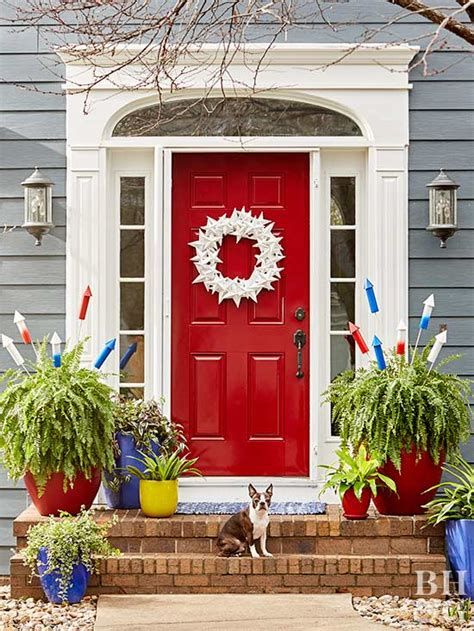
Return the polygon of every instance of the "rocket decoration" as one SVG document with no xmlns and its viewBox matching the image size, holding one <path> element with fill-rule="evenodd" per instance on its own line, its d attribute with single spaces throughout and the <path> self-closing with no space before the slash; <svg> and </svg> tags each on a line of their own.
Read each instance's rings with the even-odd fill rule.
<svg viewBox="0 0 474 631">
<path fill-rule="evenodd" d="M 364 288 L 365 289 L 368 302 L 371 313 L 376 313 L 380 310 L 377 301 L 373 285 L 369 279 L 365 279 Z"/>
<path fill-rule="evenodd" d="M 384 370 L 386 368 L 386 364 L 382 346 L 382 343 L 378 337 L 374 336 L 372 344 L 378 367 L 380 370 Z"/>
<path fill-rule="evenodd" d="M 432 370 L 433 366 L 436 361 L 441 350 L 443 345 L 447 342 L 447 330 L 445 329 L 435 336 L 435 341 L 432 347 L 428 356 L 427 360 L 431 365 L 429 369 L 429 373 Z"/>
<path fill-rule="evenodd" d="M 84 321 L 86 317 L 90 299 L 92 295 L 92 293 L 89 285 L 88 285 L 85 290 L 82 297 L 79 313 L 78 318 L 79 320 Z"/>
<path fill-rule="evenodd" d="M 110 354 L 115 348 L 116 338 L 114 338 L 106 342 L 104 347 L 93 365 L 96 369 L 100 369 Z"/>
<path fill-rule="evenodd" d="M 53 363 L 56 368 L 59 368 L 61 365 L 61 339 L 55 331 L 51 338 L 50 343 L 52 347 L 52 353 Z"/>
<path fill-rule="evenodd" d="M 125 368 L 132 356 L 136 353 L 137 349 L 137 344 L 135 341 L 134 343 L 130 344 L 120 360 L 120 370 L 123 370 Z"/>
<path fill-rule="evenodd" d="M 14 317 L 14 323 L 17 327 L 24 343 L 27 344 L 32 344 L 32 339 L 28 328 L 25 321 L 25 317 L 19 312 L 15 310 Z"/>
<path fill-rule="evenodd" d="M 434 299 L 434 295 L 432 294 L 423 302 L 424 306 L 421 318 L 419 324 L 419 329 L 424 329 L 424 330 L 428 329 L 432 312 L 435 305 Z"/>
<path fill-rule="evenodd" d="M 25 363 L 24 359 L 16 347 L 12 338 L 2 334 L 1 338 L 2 342 L 2 346 L 6 349 L 17 366 L 22 366 L 26 371 Z"/>
<path fill-rule="evenodd" d="M 404 321 L 401 319 L 397 327 L 396 353 L 396 354 L 400 356 L 404 356 L 406 352 L 406 347 L 407 327 Z"/>
<path fill-rule="evenodd" d="M 353 322 L 349 322 L 349 329 L 351 334 L 361 353 L 364 354 L 369 352 L 369 348 L 360 331 L 360 327 L 356 326 Z"/>
</svg>

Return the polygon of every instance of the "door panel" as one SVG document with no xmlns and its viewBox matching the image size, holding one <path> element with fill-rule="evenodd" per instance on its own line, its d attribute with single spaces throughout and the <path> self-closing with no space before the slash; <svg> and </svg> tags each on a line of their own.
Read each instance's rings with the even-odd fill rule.
<svg viewBox="0 0 474 631">
<path fill-rule="evenodd" d="M 205 475 L 264 476 L 287 476 L 308 475 L 309 397 L 309 371 L 308 342 L 303 349 L 304 378 L 296 378 L 296 350 L 292 335 L 299 328 L 309 332 L 309 160 L 307 154 L 175 154 L 173 159 L 172 224 L 172 388 L 171 406 L 173 419 L 183 424 L 192 454 L 199 456 L 199 466 Z M 243 207 L 276 223 L 273 230 L 280 237 L 285 256 L 281 279 L 274 284 L 274 291 L 262 290 L 256 302 L 244 299 L 237 308 L 233 302 L 225 299 L 219 306 L 217 296 L 210 294 L 201 283 L 192 285 L 197 273 L 190 259 L 195 253 L 189 242 L 195 240 L 199 227 L 205 225 L 208 216 L 215 218 Z M 252 241 L 226 236 L 221 247 L 219 268 L 225 276 L 249 276 L 253 268 L 256 251 Z M 306 319 L 300 323 L 293 315 L 298 306 L 306 310 Z"/>
</svg>

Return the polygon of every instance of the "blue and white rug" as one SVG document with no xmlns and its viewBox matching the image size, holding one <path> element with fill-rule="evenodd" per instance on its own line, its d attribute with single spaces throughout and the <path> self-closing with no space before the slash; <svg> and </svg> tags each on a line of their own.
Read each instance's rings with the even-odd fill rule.
<svg viewBox="0 0 474 631">
<path fill-rule="evenodd" d="M 220 503 L 210 502 L 184 502 L 178 504 L 177 514 L 196 515 L 210 515 L 233 514 L 237 513 L 248 505 L 248 503 L 236 502 L 224 502 Z M 270 505 L 270 514 L 281 515 L 310 515 L 325 514 L 326 510 L 326 503 L 314 501 L 312 502 L 275 502 Z"/>
</svg>

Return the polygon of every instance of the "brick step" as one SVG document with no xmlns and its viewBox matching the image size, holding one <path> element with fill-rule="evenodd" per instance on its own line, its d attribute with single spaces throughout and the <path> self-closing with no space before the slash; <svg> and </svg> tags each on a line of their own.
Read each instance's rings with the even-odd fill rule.
<svg viewBox="0 0 474 631">
<path fill-rule="evenodd" d="M 444 527 L 426 527 L 426 518 L 422 516 L 410 517 L 386 517 L 373 515 L 364 521 L 353 521 L 342 518 L 339 507 L 330 506 L 326 515 L 286 516 L 271 515 L 267 547 L 273 554 L 340 554 L 344 555 L 377 554 L 388 556 L 402 554 L 441 554 L 444 549 Z M 198 516 L 176 515 L 167 519 L 153 519 L 144 517 L 139 511 L 106 511 L 96 512 L 97 520 L 110 520 L 115 515 L 119 522 L 111 528 L 109 538 L 112 544 L 124 552 L 133 553 L 196 553 L 209 554 L 215 552 L 215 543 L 219 530 L 229 516 Z M 31 506 L 14 521 L 14 534 L 17 538 L 17 547 L 22 548 L 26 543 L 25 535 L 29 527 L 43 519 Z"/>
<path fill-rule="evenodd" d="M 212 555 L 190 554 L 127 554 L 118 559 L 101 560 L 101 575 L 92 577 L 89 589 L 90 594 L 143 593 L 330 593 L 350 592 L 354 595 L 373 595 L 392 594 L 402 596 L 416 596 L 417 569 L 436 573 L 438 583 L 442 586 L 442 573 L 445 568 L 444 555 L 411 555 L 401 554 L 388 558 L 382 555 L 284 555 L 271 558 L 223 558 Z M 28 571 L 18 554 L 11 559 L 11 579 L 12 597 L 42 597 L 42 591 L 36 578 L 29 583 Z"/>
</svg>

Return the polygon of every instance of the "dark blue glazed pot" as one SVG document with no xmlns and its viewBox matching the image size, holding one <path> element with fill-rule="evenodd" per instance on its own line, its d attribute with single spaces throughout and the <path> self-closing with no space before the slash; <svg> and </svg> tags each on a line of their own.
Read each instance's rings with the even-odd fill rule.
<svg viewBox="0 0 474 631">
<path fill-rule="evenodd" d="M 456 580 L 458 580 L 459 572 L 464 571 L 464 594 L 461 595 L 468 598 L 474 599 L 474 520 L 467 519 L 447 520 L 445 530 L 446 550 L 451 569 Z"/>
<path fill-rule="evenodd" d="M 79 563 L 74 566 L 69 587 L 66 592 L 64 601 L 59 595 L 59 582 L 61 575 L 61 571 L 55 570 L 49 573 L 45 573 L 49 568 L 47 548 L 43 547 L 38 554 L 38 573 L 43 590 L 49 602 L 56 604 L 67 603 L 72 604 L 79 603 L 85 595 L 90 577 L 90 573 L 83 563 Z"/>
<path fill-rule="evenodd" d="M 140 508 L 139 492 L 139 481 L 136 477 L 131 476 L 129 481 L 122 483 L 119 492 L 113 491 L 104 484 L 104 490 L 107 503 L 110 508 L 131 509 L 136 509 Z M 117 432 L 115 438 L 119 446 L 120 454 L 115 458 L 116 471 L 115 475 L 122 476 L 127 475 L 124 470 L 127 465 L 132 465 L 143 471 L 145 467 L 133 458 L 141 458 L 134 439 L 130 434 Z M 153 442 L 149 445 L 154 453 L 159 453 L 160 447 L 158 443 Z M 106 481 L 114 478 L 114 471 L 110 474 L 106 472 L 104 475 Z"/>
</svg>

